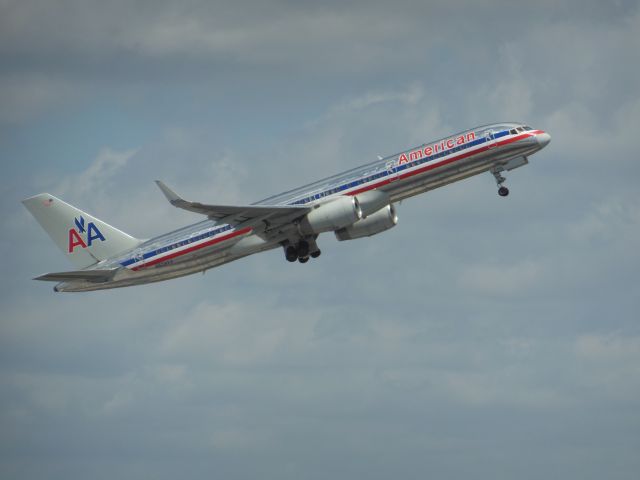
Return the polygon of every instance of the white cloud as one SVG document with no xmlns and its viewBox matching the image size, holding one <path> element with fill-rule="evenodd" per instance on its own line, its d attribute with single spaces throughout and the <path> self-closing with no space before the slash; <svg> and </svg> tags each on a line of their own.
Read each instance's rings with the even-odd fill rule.
<svg viewBox="0 0 640 480">
<path fill-rule="evenodd" d="M 311 337 L 314 315 L 295 309 L 278 309 L 278 316 L 265 315 L 265 311 L 258 306 L 229 303 L 219 305 L 206 303 L 202 303 L 197 306 L 163 337 L 162 350 L 169 358 L 186 359 L 209 359 L 227 367 L 264 365 L 276 362 L 282 355 L 291 350 L 305 348 Z"/>
<path fill-rule="evenodd" d="M 581 360 L 590 362 L 601 363 L 608 365 L 612 362 L 620 363 L 618 366 L 625 366 L 639 374 L 634 378 L 629 378 L 630 381 L 640 381 L 640 336 L 635 335 L 629 336 L 625 335 L 620 332 L 613 332 L 606 334 L 587 334 L 581 335 L 576 339 L 575 346 L 575 352 Z"/>
<path fill-rule="evenodd" d="M 555 409 L 569 404 L 569 400 L 563 397 L 561 391 L 550 386 L 530 384 L 531 380 L 526 371 L 522 372 L 517 369 L 504 369 L 490 372 L 474 373 L 455 372 L 446 375 L 443 382 L 453 401 L 474 406 L 494 406 L 536 408 L 550 408 Z"/>
<path fill-rule="evenodd" d="M 37 73 L 21 74 L 0 74 L 0 106 L 0 125 L 11 126 L 19 126 L 31 120 L 39 118 L 46 113 L 64 105 L 73 99 L 84 96 L 85 90 L 80 84 L 72 82 L 60 75 L 50 75 Z"/>
<path fill-rule="evenodd" d="M 241 429 L 237 429 L 216 430 L 211 436 L 211 446 L 214 451 L 219 449 L 228 450 L 237 450 L 242 451 L 251 450 L 259 448 L 264 448 L 271 440 L 266 431 L 257 430 Z"/>
<path fill-rule="evenodd" d="M 496 84 L 487 84 L 485 93 L 490 99 L 496 119 L 504 119 L 505 121 L 526 122 L 530 116 L 533 106 L 531 80 L 527 78 L 523 64 L 526 60 L 526 56 L 523 57 L 521 45 L 516 43 L 507 43 L 498 50 L 497 61 L 501 63 L 497 68 L 502 74 Z"/>
<path fill-rule="evenodd" d="M 104 410 L 106 414 L 111 414 L 116 413 L 120 410 L 125 409 L 131 406 L 134 399 L 133 395 L 129 392 L 117 391 L 104 405 Z"/>
<path fill-rule="evenodd" d="M 575 340 L 572 351 L 579 365 L 574 381 L 583 389 L 587 391 L 594 397 L 604 399 L 604 401 L 627 402 L 632 398 L 640 395 L 640 336 L 628 332 L 616 331 L 605 333 L 586 333 L 578 336 Z"/>
<path fill-rule="evenodd" d="M 613 194 L 591 206 L 582 218 L 572 223 L 567 226 L 569 237 L 577 243 L 584 245 L 585 243 L 606 245 L 606 248 L 612 248 L 621 253 L 625 252 L 640 240 L 640 200 L 635 193 Z"/>
<path fill-rule="evenodd" d="M 395 91 L 379 92 L 375 91 L 367 92 L 357 97 L 348 99 L 336 105 L 330 107 L 328 115 L 330 121 L 332 117 L 339 117 L 360 111 L 379 104 L 391 102 L 401 102 L 406 108 L 415 107 L 424 98 L 424 91 L 422 85 L 415 83 L 403 91 Z"/>
<path fill-rule="evenodd" d="M 62 180 L 56 188 L 56 192 L 60 195 L 69 197 L 82 198 L 99 194 L 104 193 L 114 176 L 120 173 L 120 170 L 125 167 L 137 152 L 136 149 L 121 151 L 116 151 L 109 148 L 104 148 L 98 154 L 94 161 L 83 171 L 75 175 L 70 176 Z"/>
<path fill-rule="evenodd" d="M 517 295 L 522 296 L 528 296 L 531 289 L 536 287 L 543 278 L 544 269 L 542 263 L 531 260 L 524 260 L 513 264 L 505 264 L 473 265 L 463 268 L 459 278 L 459 283 L 462 288 L 467 289 L 475 293 L 503 296 Z"/>
</svg>

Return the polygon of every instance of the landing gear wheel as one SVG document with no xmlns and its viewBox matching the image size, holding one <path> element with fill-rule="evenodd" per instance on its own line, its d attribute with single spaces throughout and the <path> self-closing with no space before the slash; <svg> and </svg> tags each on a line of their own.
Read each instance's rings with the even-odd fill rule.
<svg viewBox="0 0 640 480">
<path fill-rule="evenodd" d="M 505 197 L 509 195 L 509 190 L 507 187 L 501 186 L 498 191 L 498 194 L 503 197 Z"/>
<path fill-rule="evenodd" d="M 309 243 L 305 240 L 302 240 L 298 242 L 297 246 L 298 256 L 301 257 L 307 257 L 309 254 L 309 247 L 310 247 Z"/>
<path fill-rule="evenodd" d="M 497 167 L 493 170 L 491 172 L 495 179 L 496 183 L 498 187 L 498 193 L 501 197 L 505 197 L 509 195 L 509 189 L 502 184 L 507 180 L 504 176 L 502 176 L 500 172 L 503 171 Z"/>
<path fill-rule="evenodd" d="M 299 257 L 298 260 L 300 263 L 304 263 L 303 264 L 308 262 L 309 260 L 309 256 L 304 256 L 306 257 Z"/>
<path fill-rule="evenodd" d="M 310 256 L 313 258 L 318 258 L 321 254 L 321 250 L 317 250 L 315 251 L 310 253 Z"/>
<path fill-rule="evenodd" d="M 291 262 L 295 262 L 298 258 L 298 253 L 297 249 L 293 246 L 287 246 L 285 250 L 285 256 L 287 261 Z"/>
</svg>

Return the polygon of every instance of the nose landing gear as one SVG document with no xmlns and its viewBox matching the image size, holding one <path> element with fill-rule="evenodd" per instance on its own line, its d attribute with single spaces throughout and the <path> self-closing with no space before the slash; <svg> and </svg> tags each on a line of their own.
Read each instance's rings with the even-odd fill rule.
<svg viewBox="0 0 640 480">
<path fill-rule="evenodd" d="M 496 181 L 498 188 L 498 192 L 499 196 L 504 197 L 508 196 L 509 194 L 509 190 L 507 187 L 503 186 L 503 184 L 506 180 L 506 178 L 501 175 L 500 170 L 492 170 L 491 172 L 493 175 Z"/>
</svg>

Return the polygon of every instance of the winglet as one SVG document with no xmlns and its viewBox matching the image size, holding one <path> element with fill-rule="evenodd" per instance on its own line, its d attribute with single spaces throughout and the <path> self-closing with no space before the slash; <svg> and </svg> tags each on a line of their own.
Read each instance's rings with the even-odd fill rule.
<svg viewBox="0 0 640 480">
<path fill-rule="evenodd" d="M 205 215 L 210 219 L 219 222 L 224 221 L 230 224 L 235 225 L 249 221 L 263 220 L 263 219 L 286 215 L 301 216 L 305 214 L 310 210 L 308 206 L 298 205 L 265 205 L 261 204 L 253 205 L 210 205 L 185 200 L 179 196 L 161 181 L 156 180 L 156 183 L 170 203 L 175 207 L 183 209 L 188 211 Z"/>
<path fill-rule="evenodd" d="M 180 197 L 172 190 L 165 184 L 161 181 L 159 180 L 155 180 L 155 182 L 158 186 L 169 202 L 173 205 L 175 205 L 175 202 L 182 200 L 182 198 Z"/>
</svg>

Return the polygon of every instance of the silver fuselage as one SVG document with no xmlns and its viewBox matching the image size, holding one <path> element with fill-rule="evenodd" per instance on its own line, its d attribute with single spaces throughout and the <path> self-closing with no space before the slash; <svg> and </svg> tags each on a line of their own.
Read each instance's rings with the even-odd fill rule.
<svg viewBox="0 0 640 480">
<path fill-rule="evenodd" d="M 436 140 L 305 186 L 262 200 L 253 205 L 309 205 L 326 202 L 343 195 L 355 196 L 367 191 L 379 189 L 387 193 L 392 203 L 488 171 L 509 170 L 527 163 L 527 157 L 544 147 L 548 141 L 548 134 L 516 123 L 503 123 L 483 126 Z M 84 291 L 120 287 L 159 281 L 203 271 L 258 252 L 269 250 L 299 239 L 300 235 L 296 222 L 273 228 L 266 222 L 231 225 L 219 224 L 209 219 L 148 240 L 137 247 L 94 265 L 93 269 L 118 269 L 111 281 L 98 283 L 81 280 L 60 283 L 54 288 L 58 291 Z"/>
</svg>

